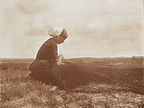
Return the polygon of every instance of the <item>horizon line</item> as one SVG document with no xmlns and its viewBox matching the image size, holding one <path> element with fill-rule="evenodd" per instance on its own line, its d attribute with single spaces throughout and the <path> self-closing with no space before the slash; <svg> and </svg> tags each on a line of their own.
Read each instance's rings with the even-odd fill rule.
<svg viewBox="0 0 144 108">
<path fill-rule="evenodd" d="M 127 58 L 140 57 L 144 57 L 144 55 L 137 56 L 133 55 L 135 56 L 100 56 L 102 57 L 98 56 L 95 57 L 91 56 L 93 57 L 88 56 L 84 57 L 68 57 L 63 59 L 67 59 L 78 58 Z M 0 59 L 36 59 L 33 57 L 6 57 L 8 58 L 4 57 L 0 57 Z"/>
</svg>

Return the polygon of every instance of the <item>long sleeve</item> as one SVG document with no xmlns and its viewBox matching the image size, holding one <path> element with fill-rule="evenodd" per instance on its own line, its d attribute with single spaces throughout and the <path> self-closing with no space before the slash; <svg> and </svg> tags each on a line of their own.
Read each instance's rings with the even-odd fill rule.
<svg viewBox="0 0 144 108">
<path fill-rule="evenodd" d="M 54 43 L 53 42 L 52 48 L 52 52 L 51 52 L 53 56 L 53 60 L 55 63 L 58 57 L 57 50 L 57 45 Z"/>
</svg>

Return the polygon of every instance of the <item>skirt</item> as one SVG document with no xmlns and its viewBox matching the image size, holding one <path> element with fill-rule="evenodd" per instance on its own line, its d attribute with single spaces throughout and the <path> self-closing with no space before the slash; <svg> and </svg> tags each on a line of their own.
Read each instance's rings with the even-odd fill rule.
<svg viewBox="0 0 144 108">
<path fill-rule="evenodd" d="M 31 76 L 34 80 L 38 80 L 46 83 L 52 83 L 52 84 L 56 82 L 54 77 L 52 73 L 52 65 L 49 61 L 45 60 L 34 60 L 32 64 L 30 65 L 29 70 L 31 71 L 30 78 Z"/>
</svg>

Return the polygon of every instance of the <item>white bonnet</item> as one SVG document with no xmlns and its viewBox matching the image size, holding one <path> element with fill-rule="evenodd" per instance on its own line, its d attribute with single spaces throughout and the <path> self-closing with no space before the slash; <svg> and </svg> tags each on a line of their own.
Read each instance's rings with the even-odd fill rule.
<svg viewBox="0 0 144 108">
<path fill-rule="evenodd" d="M 58 36 L 62 33 L 63 29 L 62 27 L 51 27 L 48 32 L 48 35 L 53 36 Z"/>
</svg>

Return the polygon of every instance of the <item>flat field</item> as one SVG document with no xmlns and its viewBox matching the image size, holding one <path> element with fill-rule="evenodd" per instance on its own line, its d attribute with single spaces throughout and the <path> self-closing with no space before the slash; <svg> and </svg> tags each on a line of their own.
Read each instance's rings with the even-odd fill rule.
<svg viewBox="0 0 144 108">
<path fill-rule="evenodd" d="M 0 94 L 0 107 L 3 108 L 143 108 L 144 106 L 144 58 L 134 58 L 74 58 L 72 59 L 66 59 L 63 61 L 76 64 L 80 68 L 84 74 L 81 74 L 80 79 L 87 76 L 88 79 L 85 81 L 88 83 L 83 83 L 82 85 L 68 91 L 59 89 L 59 88 L 54 89 L 54 86 L 40 82 L 41 81 L 35 81 L 27 75 L 30 73 L 29 69 L 29 65 L 32 63 L 33 59 L 0 59 L 0 89 L 1 87 Z M 94 80 L 89 79 L 89 75 L 94 76 Z"/>
</svg>

